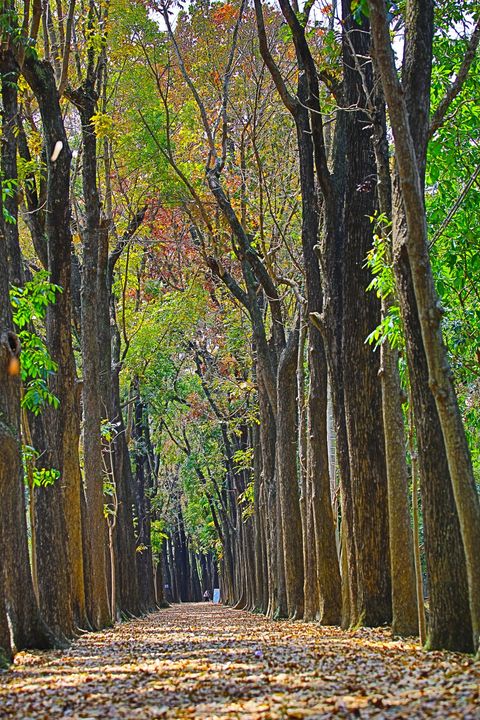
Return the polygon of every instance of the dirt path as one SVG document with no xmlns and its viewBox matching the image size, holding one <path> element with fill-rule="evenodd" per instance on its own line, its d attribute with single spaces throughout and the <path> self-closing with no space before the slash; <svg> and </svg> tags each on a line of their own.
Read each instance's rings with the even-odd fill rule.
<svg viewBox="0 0 480 720">
<path fill-rule="evenodd" d="M 425 653 L 411 644 L 391 641 L 387 632 L 362 630 L 352 633 L 300 623 L 269 621 L 262 617 L 216 606 L 189 604 L 170 608 L 138 621 L 126 623 L 106 632 L 83 635 L 67 652 L 23 653 L 18 656 L 13 669 L 0 675 L 0 718 L 76 718 L 122 718 L 147 720 L 153 718 L 232 718 L 273 720 L 277 718 L 461 718 L 475 720 L 480 718 L 480 668 L 467 658 L 455 654 Z"/>
</svg>

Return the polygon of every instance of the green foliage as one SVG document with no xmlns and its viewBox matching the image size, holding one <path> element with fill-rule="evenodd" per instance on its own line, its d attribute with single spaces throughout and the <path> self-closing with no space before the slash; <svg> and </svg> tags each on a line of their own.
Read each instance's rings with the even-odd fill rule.
<svg viewBox="0 0 480 720">
<path fill-rule="evenodd" d="M 102 440 L 109 444 L 113 442 L 117 434 L 118 426 L 121 424 L 118 422 L 115 423 L 106 419 L 102 419 L 101 422 L 100 432 L 101 434 Z"/>
<path fill-rule="evenodd" d="M 15 219 L 8 210 L 5 205 L 5 199 L 14 197 L 17 191 L 18 184 L 16 180 L 10 179 L 2 179 L 1 183 L 2 189 L 2 203 L 3 217 L 5 221 L 10 224 L 17 224 Z"/>
<path fill-rule="evenodd" d="M 238 498 L 238 502 L 242 509 L 242 518 L 244 522 L 254 515 L 254 480 L 248 483 L 244 491 L 240 494 Z"/>
<path fill-rule="evenodd" d="M 392 300 L 395 293 L 395 281 L 391 262 L 389 245 L 390 241 L 389 232 L 391 224 L 383 214 L 370 219 L 376 224 L 377 231 L 374 235 L 373 246 L 366 259 L 366 266 L 371 270 L 373 277 L 366 291 L 375 291 L 378 298 L 384 300 L 388 299 Z M 392 348 L 401 350 L 404 346 L 404 335 L 399 306 L 388 302 L 387 310 L 378 326 L 367 336 L 366 341 L 376 350 L 387 340 Z"/>
<path fill-rule="evenodd" d="M 478 182 L 480 135 L 480 59 L 477 54 L 462 92 L 453 102 L 446 121 L 429 143 L 426 173 L 426 204 L 432 264 L 437 290 L 444 312 L 442 326 L 471 451 L 476 479 L 480 482 L 480 388 L 479 377 L 480 349 L 478 339 L 480 335 L 480 234 L 478 222 L 478 209 L 480 202 L 480 188 Z M 469 23 L 464 24 L 464 19 L 478 12 L 478 6 L 464 0 L 458 3 L 443 4 L 436 12 L 436 29 L 432 75 L 432 109 L 433 113 L 461 65 L 471 30 Z M 459 32 L 451 33 L 452 24 L 456 25 Z"/>
<path fill-rule="evenodd" d="M 45 319 L 47 309 L 49 305 L 55 302 L 57 293 L 62 291 L 58 285 L 50 283 L 46 272 L 40 271 L 22 288 L 12 287 L 10 293 L 13 311 L 14 322 L 19 330 L 18 334 L 22 345 L 21 377 L 24 387 L 22 405 L 35 415 L 39 415 L 47 404 L 57 408 L 59 403 L 58 399 L 49 389 L 48 380 L 57 369 L 56 364 L 49 355 L 44 339 L 33 329 L 37 324 Z"/>
<path fill-rule="evenodd" d="M 398 349 L 403 348 L 404 341 L 399 306 L 391 306 L 388 311 L 382 319 L 379 325 L 367 336 L 366 341 L 368 344 L 373 345 L 375 350 L 387 341 L 393 349 Z"/>
<path fill-rule="evenodd" d="M 20 329 L 31 323 L 45 318 L 47 307 L 56 301 L 56 294 L 63 291 L 58 285 L 53 284 L 48 281 L 48 274 L 44 271 L 40 271 L 35 274 L 33 279 L 25 284 L 23 288 L 12 287 L 10 295 L 14 314 L 14 321 L 16 325 Z"/>
<path fill-rule="evenodd" d="M 246 449 L 240 449 L 235 452 L 233 456 L 236 471 L 240 472 L 243 471 L 253 472 L 254 449 L 250 447 Z"/>
<path fill-rule="evenodd" d="M 152 551 L 155 556 L 159 557 L 161 556 L 163 544 L 164 540 L 168 538 L 168 535 L 164 531 L 165 523 L 163 519 L 161 520 L 153 520 L 151 523 L 151 543 Z"/>
<path fill-rule="evenodd" d="M 394 294 L 395 285 L 393 272 L 390 257 L 389 245 L 390 241 L 389 236 L 391 228 L 391 222 L 382 213 L 370 218 L 375 227 L 375 232 L 373 238 L 373 246 L 366 259 L 366 266 L 370 268 L 373 276 L 371 283 L 367 286 L 367 291 L 375 290 L 378 298 L 386 299 Z"/>
<path fill-rule="evenodd" d="M 60 471 L 56 469 L 52 468 L 37 467 L 35 464 L 40 457 L 40 453 L 33 447 L 25 444 L 22 448 L 22 458 L 24 470 L 24 476 L 27 483 L 29 476 L 34 487 L 47 487 L 53 485 L 60 477 Z"/>
<path fill-rule="evenodd" d="M 0 37 L 3 43 L 6 39 L 15 47 L 22 47 L 26 57 L 30 57 L 37 58 L 37 53 L 34 46 L 34 42 L 31 38 L 25 37 L 17 10 L 13 7 L 7 7 L 7 3 L 2 3 L 2 8 L 0 12 Z"/>
</svg>

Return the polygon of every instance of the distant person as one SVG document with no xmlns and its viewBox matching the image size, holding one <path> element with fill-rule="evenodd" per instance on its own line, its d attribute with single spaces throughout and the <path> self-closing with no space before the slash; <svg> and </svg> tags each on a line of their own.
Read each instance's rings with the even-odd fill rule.
<svg viewBox="0 0 480 720">
<path fill-rule="evenodd" d="M 210 594 L 208 590 L 205 590 L 203 594 L 204 603 L 205 602 L 210 602 L 211 598 Z"/>
</svg>

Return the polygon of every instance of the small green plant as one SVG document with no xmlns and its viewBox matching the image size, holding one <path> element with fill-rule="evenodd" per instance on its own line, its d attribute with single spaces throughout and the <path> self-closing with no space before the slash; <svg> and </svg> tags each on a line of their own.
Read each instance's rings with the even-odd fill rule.
<svg viewBox="0 0 480 720">
<path fill-rule="evenodd" d="M 14 218 L 6 207 L 5 202 L 7 198 L 13 198 L 17 192 L 17 188 L 18 184 L 16 180 L 10 179 L 2 179 L 2 204 L 3 218 L 6 223 L 12 224 L 16 224 L 15 216 Z"/>
<path fill-rule="evenodd" d="M 22 458 L 24 470 L 24 476 L 27 483 L 31 484 L 32 487 L 47 487 L 52 485 L 59 479 L 60 475 L 59 470 L 52 468 L 36 467 L 36 462 L 40 457 L 40 453 L 33 447 L 25 444 L 22 448 Z"/>
<path fill-rule="evenodd" d="M 244 491 L 238 496 L 238 502 L 242 509 L 242 518 L 244 522 L 254 515 L 255 511 L 254 506 L 254 481 L 251 481 L 246 487 Z"/>
<path fill-rule="evenodd" d="M 369 268 L 373 276 L 372 280 L 367 287 L 367 291 L 375 291 L 378 298 L 384 300 L 393 299 L 395 294 L 395 282 L 390 255 L 389 238 L 391 223 L 384 215 L 376 215 L 370 219 L 375 225 L 373 245 L 366 259 L 365 266 Z M 376 351 L 386 340 L 392 348 L 401 350 L 404 345 L 404 336 L 399 307 L 393 302 L 389 302 L 385 313 L 380 323 L 366 338 L 367 343 L 374 346 Z"/>
<path fill-rule="evenodd" d="M 118 501 L 115 478 L 113 459 L 113 444 L 117 435 L 117 430 L 118 424 L 112 422 L 106 419 L 102 419 L 100 430 L 102 440 L 103 456 L 103 493 L 108 500 L 104 505 L 104 515 L 107 521 L 109 528 L 115 527 L 118 510 Z"/>
<path fill-rule="evenodd" d="M 373 239 L 373 245 L 366 258 L 365 266 L 371 270 L 373 278 L 367 287 L 367 291 L 375 290 L 378 297 L 384 299 L 394 294 L 395 284 L 392 266 L 390 257 L 389 236 L 391 228 L 391 223 L 384 214 L 378 214 L 370 218 L 375 227 Z"/>
<path fill-rule="evenodd" d="M 21 365 L 21 377 L 23 384 L 22 406 L 27 409 L 35 415 L 39 415 L 47 404 L 57 408 L 59 404 L 59 400 L 51 391 L 48 384 L 49 378 L 57 371 L 57 366 L 49 354 L 45 342 L 35 328 L 36 323 L 45 319 L 48 306 L 55 303 L 57 294 L 63 291 L 61 287 L 49 282 L 48 275 L 44 270 L 36 273 L 32 280 L 28 282 L 21 288 L 15 286 L 11 288 L 10 295 L 13 311 L 13 317 L 22 346 Z"/>
</svg>

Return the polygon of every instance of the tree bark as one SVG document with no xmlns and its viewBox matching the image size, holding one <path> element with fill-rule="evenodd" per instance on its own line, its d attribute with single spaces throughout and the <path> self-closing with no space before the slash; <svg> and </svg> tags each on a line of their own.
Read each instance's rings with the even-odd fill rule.
<svg viewBox="0 0 480 720">
<path fill-rule="evenodd" d="M 20 375 L 19 357 L 21 349 L 19 339 L 13 331 L 12 314 L 9 293 L 9 267 L 6 235 L 4 230 L 3 203 L 0 197 L 0 545 L 2 552 L 0 567 L 0 645 L 8 661 L 15 649 L 52 647 L 56 638 L 45 625 L 40 615 L 33 587 L 28 548 L 20 432 Z"/>
<path fill-rule="evenodd" d="M 428 382 L 434 399 L 444 443 L 449 472 L 457 509 L 465 555 L 474 646 L 477 648 L 480 632 L 480 506 L 466 437 L 456 397 L 441 328 L 441 315 L 428 254 L 427 232 L 423 193 L 423 171 L 427 142 L 415 144 L 411 131 L 416 123 L 423 129 L 422 116 L 411 115 L 406 101 L 411 97 L 412 83 L 407 81 L 406 98 L 403 94 L 394 63 L 385 8 L 379 0 L 369 0 L 371 14 L 375 53 L 380 71 L 394 137 L 399 185 L 405 220 L 405 240 L 428 373 Z M 433 4 L 428 0 L 413 3 L 412 13 L 409 17 L 409 28 L 414 34 L 420 31 L 420 36 L 412 46 L 414 54 L 409 58 L 407 45 L 405 52 L 409 63 L 427 61 L 427 74 L 422 76 L 429 88 L 430 77 L 431 49 L 433 34 L 431 23 L 422 28 L 415 23 L 418 17 L 433 20 Z M 428 116 L 429 106 L 427 93 L 421 93 L 423 100 L 423 114 Z M 459 645 L 463 645 L 463 639 L 458 638 Z"/>
<path fill-rule="evenodd" d="M 83 86 L 69 95 L 78 109 L 81 122 L 83 151 L 82 174 L 85 215 L 80 231 L 82 236 L 83 266 L 81 292 L 81 306 L 83 381 L 83 422 L 84 476 L 88 533 L 87 537 L 89 601 L 88 613 L 91 624 L 97 630 L 111 623 L 107 589 L 106 558 L 104 548 L 105 521 L 103 509 L 104 503 L 102 449 L 100 429 L 101 414 L 100 369 L 100 351 L 97 317 L 98 297 L 98 277 L 101 227 L 100 204 L 97 182 L 97 143 L 92 118 L 96 110 L 96 94 L 94 86 L 94 77 L 87 77 Z"/>
<path fill-rule="evenodd" d="M 384 430 L 388 493 L 389 533 L 392 585 L 392 634 L 402 636 L 417 635 L 419 627 L 418 619 L 422 616 L 419 608 L 423 608 L 423 593 L 416 592 L 414 549 L 410 516 L 409 483 L 406 456 L 406 443 L 402 403 L 402 392 L 398 367 L 398 350 L 392 347 L 388 339 L 381 344 L 379 373 L 382 390 L 382 409 Z M 377 193 L 380 216 L 379 229 L 387 249 L 387 260 L 392 263 L 391 238 L 384 231 L 384 226 L 392 217 L 392 194 L 386 121 L 386 112 L 383 94 L 377 89 L 373 138 L 377 169 Z M 382 320 L 386 318 L 395 301 L 393 293 L 381 299 Z"/>
<path fill-rule="evenodd" d="M 52 391 L 60 401 L 59 409 L 47 408 L 45 412 L 50 465 L 59 470 L 61 477 L 55 489 L 47 488 L 38 493 L 38 501 L 41 494 L 56 495 L 52 511 L 60 515 L 63 511 L 66 534 L 55 535 L 52 528 L 41 521 L 36 525 L 45 536 L 43 542 L 38 544 L 38 551 L 48 552 L 43 573 L 38 562 L 41 603 L 50 626 L 60 628 L 67 635 L 72 635 L 74 623 L 85 626 L 86 616 L 80 503 L 81 481 L 78 449 L 79 439 L 79 410 L 76 395 L 75 367 L 71 339 L 71 298 L 70 287 L 71 265 L 70 203 L 69 196 L 71 154 L 66 135 L 53 70 L 50 64 L 28 57 L 24 61 L 23 72 L 38 101 L 42 119 L 47 155 L 47 198 L 45 230 L 48 244 L 48 266 L 51 282 L 60 285 L 62 289 L 55 304 L 49 307 L 47 313 L 47 345 L 51 356 L 58 366 L 58 371 L 52 381 Z M 36 508 L 41 511 L 40 501 Z M 58 573 L 63 574 L 63 579 L 58 577 Z"/>
<path fill-rule="evenodd" d="M 286 347 L 280 358 L 278 369 L 277 384 L 277 468 L 281 510 L 281 518 L 283 537 L 283 550 L 288 617 L 300 619 L 303 617 L 304 605 L 303 589 L 304 577 L 302 539 L 302 528 L 299 501 L 297 470 L 296 403 L 296 368 L 298 345 L 298 328 L 295 328 L 292 332 Z"/>
<path fill-rule="evenodd" d="M 141 606 L 144 611 L 151 611 L 155 604 L 153 569 L 153 561 L 150 535 L 151 531 L 151 525 L 149 491 L 149 475 L 147 454 L 148 450 L 148 439 L 146 427 L 148 420 L 146 416 L 146 409 L 141 399 L 138 377 L 134 382 L 136 396 L 133 435 L 135 446 L 135 480 L 137 523 L 137 548 L 136 559 L 140 601 Z M 188 551 L 182 523 L 180 538 L 182 550 L 182 585 L 181 600 L 188 600 Z"/>
<path fill-rule="evenodd" d="M 370 43 L 368 22 L 357 24 L 352 16 L 350 0 L 342 2 L 343 28 L 344 99 L 347 106 L 357 107 L 355 112 L 346 113 L 346 132 L 345 239 L 343 289 L 343 335 L 342 350 L 344 366 L 344 394 L 354 509 L 354 522 L 359 588 L 355 619 L 367 625 L 380 625 L 391 621 L 391 595 L 386 466 L 381 405 L 381 388 L 378 380 L 379 358 L 365 342 L 367 336 L 380 323 L 380 306 L 376 295 L 365 291 L 369 281 L 369 273 L 365 267 L 365 259 L 373 241 L 372 225 L 370 220 L 375 210 L 375 162 L 372 141 L 364 126 L 370 122 L 365 110 L 367 102 L 364 86 L 371 92 L 373 85 L 371 64 L 362 58 L 368 57 Z M 358 60 L 362 68 L 357 69 Z"/>
<path fill-rule="evenodd" d="M 18 85 L 19 69 L 12 51 L 8 49 L 0 54 L 1 93 L 2 99 L 2 145 L 1 150 L 2 180 L 11 183 L 10 192 L 6 193 L 3 201 L 4 211 L 10 216 L 10 221 L 3 223 L 7 246 L 10 282 L 17 287 L 23 285 L 24 276 L 21 252 L 18 236 L 18 195 L 17 144 L 18 102 Z"/>
</svg>

